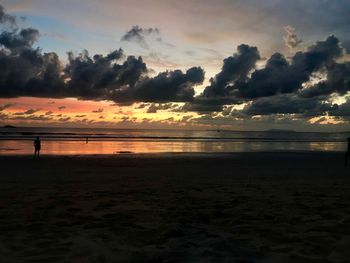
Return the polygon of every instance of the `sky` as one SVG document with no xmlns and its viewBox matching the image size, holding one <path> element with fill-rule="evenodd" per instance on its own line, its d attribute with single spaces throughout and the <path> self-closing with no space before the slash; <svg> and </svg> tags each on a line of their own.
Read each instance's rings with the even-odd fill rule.
<svg viewBox="0 0 350 263">
<path fill-rule="evenodd" d="M 188 0 L 184 1 L 152 0 L 1 0 L 0 6 L 0 125 L 31 126 L 197 129 L 261 130 L 270 129 L 290 129 L 300 131 L 350 131 L 350 27 L 350 2 L 346 0 L 264 0 Z"/>
</svg>

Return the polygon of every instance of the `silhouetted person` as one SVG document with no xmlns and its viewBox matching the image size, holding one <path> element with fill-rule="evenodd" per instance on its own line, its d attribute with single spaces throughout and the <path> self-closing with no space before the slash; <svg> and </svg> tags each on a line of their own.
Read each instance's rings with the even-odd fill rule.
<svg viewBox="0 0 350 263">
<path fill-rule="evenodd" d="M 86 137 L 86 144 L 88 144 L 88 137 Z"/>
<path fill-rule="evenodd" d="M 39 158 L 40 155 L 41 143 L 39 136 L 34 140 L 34 148 L 35 150 L 34 155 L 34 159 L 37 158 Z"/>
<path fill-rule="evenodd" d="M 348 164 L 348 160 L 350 155 L 350 137 L 346 140 L 348 140 L 347 149 L 345 156 L 345 166 L 349 165 Z"/>
</svg>

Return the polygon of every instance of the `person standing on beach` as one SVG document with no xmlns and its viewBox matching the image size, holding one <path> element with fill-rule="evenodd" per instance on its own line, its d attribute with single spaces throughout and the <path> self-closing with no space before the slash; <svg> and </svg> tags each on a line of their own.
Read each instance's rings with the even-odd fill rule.
<svg viewBox="0 0 350 263">
<path fill-rule="evenodd" d="M 345 166 L 349 165 L 348 164 L 348 160 L 350 155 L 350 137 L 346 140 L 348 141 L 346 154 L 345 155 Z"/>
<path fill-rule="evenodd" d="M 37 158 L 39 158 L 40 155 L 41 143 L 39 136 L 34 140 L 34 148 L 35 150 L 34 155 L 34 159 Z"/>
</svg>

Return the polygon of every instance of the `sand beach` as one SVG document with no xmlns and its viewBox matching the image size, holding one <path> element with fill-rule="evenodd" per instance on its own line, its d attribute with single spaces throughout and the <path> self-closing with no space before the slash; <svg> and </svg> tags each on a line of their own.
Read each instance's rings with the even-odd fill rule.
<svg viewBox="0 0 350 263">
<path fill-rule="evenodd" d="M 42 156 L 40 160 L 33 161 L 31 156 L 2 156 L 0 160 L 1 169 L 0 184 L 0 254 L 3 262 L 345 262 L 350 262 L 350 167 L 343 167 L 343 155 L 339 153 L 304 152 L 288 153 L 270 153 L 198 154 L 164 154 L 85 156 Z"/>
</svg>

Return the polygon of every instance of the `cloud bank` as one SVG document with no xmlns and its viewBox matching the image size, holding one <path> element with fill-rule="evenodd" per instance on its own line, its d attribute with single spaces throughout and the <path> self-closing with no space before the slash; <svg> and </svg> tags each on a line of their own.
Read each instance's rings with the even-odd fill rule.
<svg viewBox="0 0 350 263">
<path fill-rule="evenodd" d="M 5 13 L 0 5 L 0 21 L 1 25 L 12 24 L 13 28 L 1 30 L 0 39 L 0 98 L 8 98 L 26 96 L 50 98 L 62 98 L 73 97 L 82 100 L 107 100 L 122 105 L 130 105 L 137 102 L 153 103 L 148 111 L 154 113 L 159 110 L 172 107 L 155 105 L 154 103 L 170 103 L 175 102 L 184 103 L 181 110 L 185 112 L 220 113 L 227 115 L 227 106 L 244 105 L 241 110 L 228 113 L 240 117 L 247 116 L 285 114 L 297 114 L 305 117 L 326 115 L 344 117 L 349 116 L 349 98 L 344 104 L 338 105 L 331 100 L 333 95 L 344 96 L 350 91 L 350 62 L 344 61 L 345 51 L 339 39 L 335 36 L 331 36 L 310 46 L 303 51 L 299 51 L 289 58 L 280 53 L 273 54 L 265 62 L 263 66 L 257 66 L 262 60 L 258 47 L 242 44 L 238 46 L 236 52 L 223 60 L 222 70 L 212 78 L 201 94 L 196 95 L 194 88 L 205 81 L 205 71 L 199 66 L 190 68 L 184 71 L 179 69 L 161 72 L 155 76 L 151 76 L 151 71 L 141 57 L 125 56 L 123 49 L 117 49 L 106 55 L 92 55 L 86 50 L 78 54 L 68 51 L 68 63 L 64 66 L 55 52 L 44 53 L 35 46 L 40 35 L 39 30 L 32 28 L 17 28 L 16 18 Z M 159 36 L 159 30 L 155 28 L 142 28 L 136 25 L 123 36 L 122 41 L 133 41 L 148 49 L 148 44 L 145 38 L 152 35 Z M 285 28 L 287 35 L 284 39 L 288 47 L 295 48 L 301 43 L 293 28 L 290 26 Z M 315 74 L 324 76 L 320 81 L 313 81 Z"/>
<path fill-rule="evenodd" d="M 180 70 L 169 71 L 160 73 L 154 78 L 148 76 L 149 70 L 141 57 L 128 56 L 123 62 L 122 60 L 125 56 L 123 50 L 118 49 L 104 56 L 99 54 L 92 56 L 85 50 L 79 54 L 68 52 L 68 64 L 63 66 L 56 53 L 44 53 L 34 46 L 39 36 L 39 31 L 33 28 L 17 29 L 10 31 L 4 30 L 0 35 L 0 97 L 5 98 L 27 96 L 57 98 L 73 97 L 84 100 L 108 100 L 120 103 L 131 104 L 135 102 L 156 102 L 179 101 L 191 101 L 195 93 L 194 86 L 202 84 L 204 77 L 204 71 L 199 67 L 193 67 L 184 72 Z M 126 35 L 125 39 L 131 40 L 135 37 L 157 33 L 159 29 L 143 29 L 136 27 Z M 2 17 L 8 17 L 4 13 Z"/>
<path fill-rule="evenodd" d="M 258 48 L 245 45 L 239 46 L 235 54 L 225 59 L 221 71 L 210 81 L 210 85 L 205 88 L 202 94 L 195 98 L 193 102 L 185 104 L 184 111 L 194 111 L 205 112 L 222 111 L 224 105 L 240 104 L 247 103 L 242 113 L 249 115 L 284 114 L 299 114 L 320 115 L 333 112 L 336 106 L 328 102 L 332 95 L 346 95 L 350 90 L 350 62 L 338 62 L 346 54 L 340 42 L 334 35 L 323 41 L 319 41 L 304 51 L 298 51 L 290 60 L 279 53 L 273 54 L 266 62 L 264 67 L 257 69 L 256 64 L 260 58 Z M 315 73 L 324 75 L 325 79 L 315 83 L 311 82 Z"/>
</svg>

